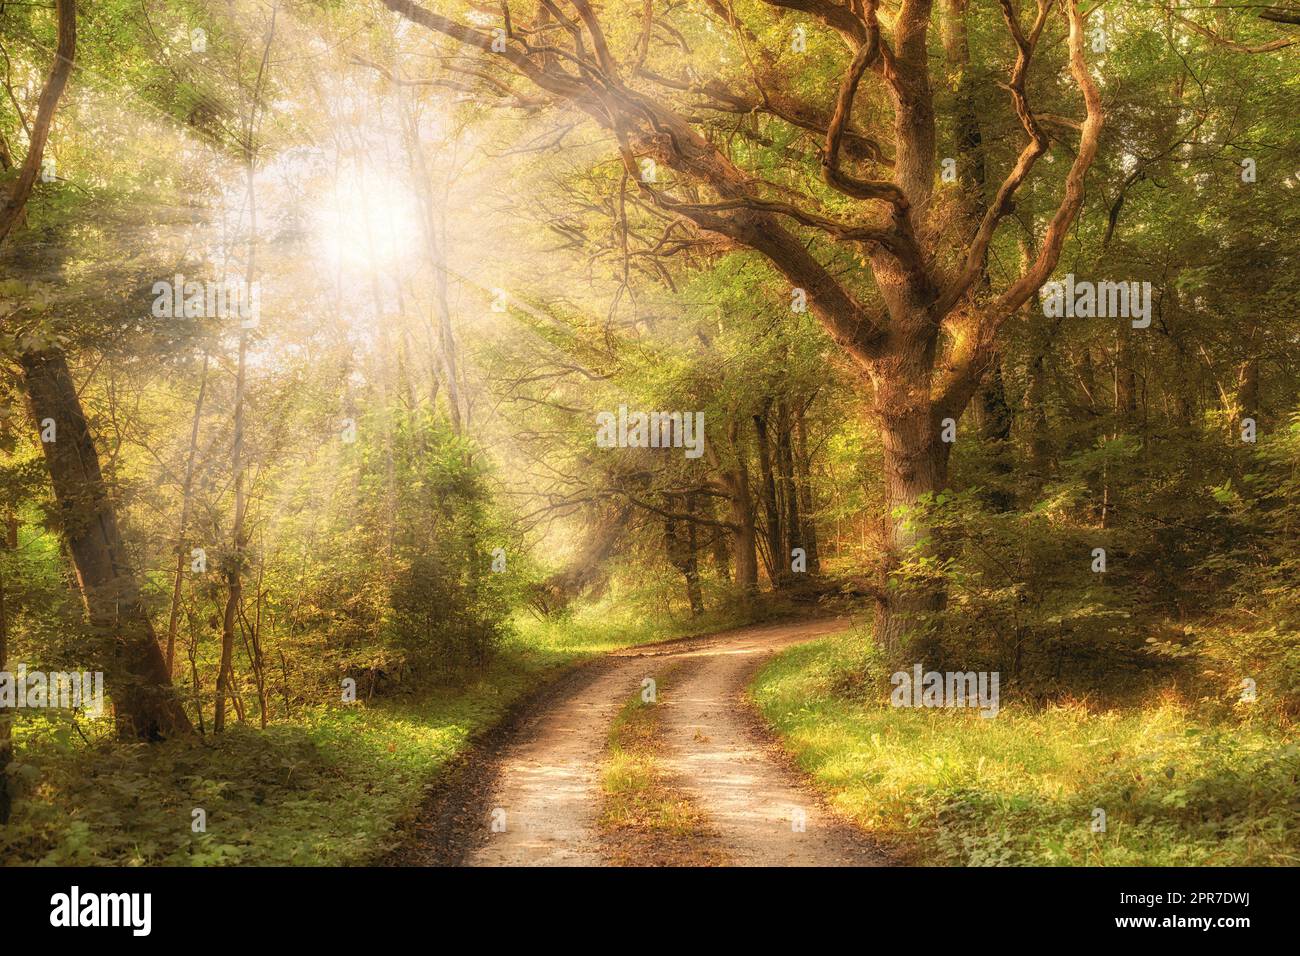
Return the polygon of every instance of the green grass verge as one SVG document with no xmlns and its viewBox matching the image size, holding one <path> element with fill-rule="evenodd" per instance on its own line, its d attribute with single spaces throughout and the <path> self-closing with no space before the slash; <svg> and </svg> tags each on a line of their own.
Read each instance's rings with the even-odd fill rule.
<svg viewBox="0 0 1300 956">
<path fill-rule="evenodd" d="M 574 663 L 616 648 L 716 629 L 736 622 L 708 617 L 686 622 L 664 614 L 652 620 L 612 616 L 607 608 L 594 608 L 551 624 L 523 620 L 489 666 L 469 684 L 372 704 L 318 706 L 289 723 L 272 724 L 266 731 L 235 725 L 222 738 L 132 746 L 95 737 L 85 742 L 67 719 L 22 713 L 15 725 L 16 754 L 10 773 L 19 795 L 10 824 L 0 828 L 0 860 L 5 864 L 86 865 L 359 865 L 390 849 L 396 823 L 416 811 L 438 774 L 474 736 L 502 719 L 516 701 Z M 206 832 L 193 832 L 194 810 L 206 813 Z"/>
<path fill-rule="evenodd" d="M 680 799 L 664 785 L 663 773 L 659 765 L 661 712 L 657 703 L 644 701 L 639 691 L 625 703 L 611 724 L 607 756 L 602 773 L 602 783 L 605 799 L 601 822 L 605 827 L 647 829 L 676 834 L 687 833 L 699 824 L 699 819 L 689 802 Z M 656 675 L 656 695 L 663 695 L 672 676 L 672 670 Z"/>
<path fill-rule="evenodd" d="M 1035 709 L 1005 700 L 996 718 L 987 719 L 970 710 L 891 708 L 865 634 L 859 630 L 787 651 L 763 667 L 750 690 L 761 712 L 833 804 L 868 830 L 903 848 L 909 862 L 948 865 L 1294 865 L 1300 861 L 1300 750 L 1294 726 L 1250 718 L 1216 722 L 1170 692 L 1124 708 L 1105 709 L 1074 701 Z M 1105 832 L 1093 832 L 1096 810 L 1105 811 Z"/>
<path fill-rule="evenodd" d="M 610 727 L 607 753 L 602 772 L 603 807 L 599 822 L 606 835 L 605 845 L 612 864 L 626 866 L 720 865 L 724 860 L 713 832 L 699 807 L 675 783 L 663 767 L 662 704 L 682 666 L 679 662 L 655 674 L 657 701 L 644 701 L 644 689 L 631 696 L 620 709 Z"/>
</svg>

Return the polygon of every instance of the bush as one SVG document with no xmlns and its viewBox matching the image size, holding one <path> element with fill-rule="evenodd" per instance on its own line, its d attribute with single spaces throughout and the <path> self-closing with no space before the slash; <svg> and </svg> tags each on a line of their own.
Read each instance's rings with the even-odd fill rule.
<svg viewBox="0 0 1300 956">
<path fill-rule="evenodd" d="M 403 530 L 393 546 L 395 571 L 392 586 L 386 644 L 398 652 L 404 665 L 419 673 L 448 677 L 466 668 L 483 668 L 502 635 L 510 604 L 507 583 L 512 574 L 500 527 L 493 520 L 484 470 L 474 463 L 469 447 L 442 428 L 430 424 L 418 445 L 423 454 L 413 457 L 397 493 L 397 526 Z"/>
</svg>

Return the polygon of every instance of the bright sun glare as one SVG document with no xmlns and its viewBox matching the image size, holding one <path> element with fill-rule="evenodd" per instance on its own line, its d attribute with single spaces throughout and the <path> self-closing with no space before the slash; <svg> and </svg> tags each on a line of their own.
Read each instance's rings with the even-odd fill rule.
<svg viewBox="0 0 1300 956">
<path fill-rule="evenodd" d="M 332 270 L 355 271 L 392 268 L 411 255 L 420 240 L 419 202 L 407 183 L 378 168 L 368 167 L 360 176 L 354 171 L 341 172 L 335 187 L 324 193 L 315 218 L 315 233 L 321 254 Z"/>
</svg>

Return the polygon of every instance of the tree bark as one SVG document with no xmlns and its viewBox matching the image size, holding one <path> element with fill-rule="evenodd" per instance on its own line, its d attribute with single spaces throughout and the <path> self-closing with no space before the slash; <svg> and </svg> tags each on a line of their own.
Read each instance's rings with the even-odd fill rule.
<svg viewBox="0 0 1300 956">
<path fill-rule="evenodd" d="M 174 652 L 179 620 L 182 587 L 186 556 L 186 536 L 191 511 L 193 482 L 196 459 L 198 434 L 206 391 L 209 362 L 209 356 L 205 351 L 198 395 L 193 418 L 184 479 L 182 489 L 182 506 L 177 539 L 177 558 L 173 579 L 173 586 L 166 644 L 166 662 L 169 675 L 174 675 Z"/>
<path fill-rule="evenodd" d="M 811 482 L 811 462 L 807 440 L 806 407 L 795 409 L 794 418 L 794 467 L 802 521 L 800 531 L 801 542 L 806 551 L 808 573 L 815 575 L 820 574 L 820 552 L 814 514 L 814 506 Z"/>
<path fill-rule="evenodd" d="M 16 181 L 9 197 L 0 209 L 0 244 L 4 241 L 23 213 L 42 165 L 43 154 L 56 109 L 74 65 L 76 41 L 76 5 L 74 0 L 56 0 L 57 30 L 57 43 L 54 63 L 39 98 L 36 118 L 32 126 L 28 150 Z"/>
<path fill-rule="evenodd" d="M 1029 431 L 1029 442 L 1030 460 L 1035 480 L 1042 482 L 1047 476 L 1051 459 L 1051 449 L 1046 401 L 1046 379 L 1045 358 L 1043 352 L 1039 351 L 1031 359 L 1028 370 L 1028 385 L 1025 398 L 1027 427 Z"/>
<path fill-rule="evenodd" d="M 10 708 L 0 706 L 0 826 L 9 822 L 12 810 L 12 799 L 9 789 L 7 773 L 12 759 L 12 727 L 13 713 Z M 8 671 L 8 646 L 9 616 L 7 603 L 5 567 L 0 564 L 0 675 Z M 4 549 L 7 554 L 11 549 L 7 540 Z M 7 557 L 0 557 L 0 561 L 7 561 Z"/>
<path fill-rule="evenodd" d="M 247 542 L 244 531 L 246 504 L 244 472 L 242 451 L 244 430 L 244 398 L 246 374 L 247 332 L 240 330 L 235 401 L 232 467 L 234 474 L 235 509 L 232 532 L 232 550 L 226 566 L 227 598 L 223 614 L 221 655 L 215 691 L 214 733 L 223 733 L 226 721 L 226 702 L 233 676 L 233 652 L 235 631 L 242 597 L 242 576 Z"/>
<path fill-rule="evenodd" d="M 1010 446 L 1012 430 L 1012 411 L 1007 402 L 999 355 L 995 359 L 980 386 L 978 398 L 979 428 L 981 441 L 990 449 L 992 471 L 998 486 L 988 490 L 985 497 L 989 507 L 998 512 L 1010 511 L 1014 503 L 1014 497 L 1010 490 L 1001 484 L 1013 470 Z"/>
<path fill-rule="evenodd" d="M 688 603 L 693 616 L 700 616 L 704 610 L 699 574 L 698 524 L 693 521 L 680 521 L 674 518 L 666 518 L 664 525 L 666 551 L 671 564 L 682 574 L 685 581 Z M 684 506 L 685 515 L 694 515 L 697 505 L 694 495 L 687 495 Z"/>
<path fill-rule="evenodd" d="M 112 695 L 119 733 L 123 737 L 153 740 L 190 732 L 191 724 L 174 692 L 164 656 L 142 602 L 138 581 L 129 566 L 95 448 L 72 377 L 61 351 L 26 352 L 20 356 L 26 390 L 38 429 L 47 418 L 55 423 L 55 441 L 41 442 L 61 515 L 62 530 L 71 552 L 91 626 L 113 638 L 113 666 L 105 676 Z"/>
<path fill-rule="evenodd" d="M 752 498 L 749 487 L 749 474 L 743 451 L 739 444 L 739 430 L 737 422 L 733 419 L 728 424 L 728 437 L 736 462 L 734 469 L 722 469 L 713 452 L 709 453 L 719 471 L 719 481 L 726 493 L 730 515 L 728 523 L 732 535 L 731 550 L 734 563 L 734 583 L 743 603 L 748 604 L 756 596 L 758 589 L 758 572 L 757 539 Z"/>
<path fill-rule="evenodd" d="M 789 552 L 786 546 L 786 536 L 779 501 L 773 466 L 773 453 L 770 442 L 767 416 L 770 409 L 770 400 L 762 412 L 753 416 L 755 428 L 761 479 L 760 491 L 763 507 L 767 565 L 769 577 L 774 588 L 780 589 L 788 584 L 788 576 L 785 572 Z"/>
<path fill-rule="evenodd" d="M 223 617 L 221 658 L 218 671 L 213 729 L 215 733 L 222 733 L 225 727 L 226 701 L 233 679 L 233 656 L 234 638 L 242 601 L 242 576 L 246 559 L 247 542 L 244 527 L 246 507 L 246 497 L 243 452 L 248 329 L 241 323 L 239 337 L 232 448 L 232 468 L 234 479 L 235 508 L 232 531 L 232 551 L 226 568 L 227 598 Z M 245 129 L 245 159 L 249 220 L 248 257 L 245 272 L 245 282 L 250 289 L 256 276 L 257 210 L 255 189 L 257 112 L 271 47 L 274 40 L 279 3 L 273 8 L 259 69 L 252 93 L 249 116 Z M 238 711 L 242 709 L 236 697 L 235 704 Z"/>
<path fill-rule="evenodd" d="M 776 463 L 779 480 L 779 489 L 784 518 L 783 555 L 781 567 L 789 580 L 793 572 L 791 565 L 794 547 L 803 547 L 807 551 L 803 536 L 803 524 L 795 476 L 794 455 L 792 441 L 792 422 L 788 403 L 783 398 L 777 404 L 777 432 L 775 436 Z"/>
<path fill-rule="evenodd" d="M 905 580 L 898 575 L 901 566 L 910 559 L 935 555 L 936 543 L 918 505 L 946 487 L 950 444 L 941 441 L 941 426 L 929 402 L 912 391 L 878 387 L 873 410 L 883 445 L 886 545 L 882 558 L 875 621 L 877 643 L 889 654 L 895 655 L 912 646 L 920 654 L 927 651 L 924 640 L 919 646 L 909 643 L 919 637 L 925 615 L 940 609 L 944 601 L 943 589 L 933 582 Z M 923 655 L 913 659 L 925 662 Z"/>
<path fill-rule="evenodd" d="M 758 593 L 758 572 L 757 541 L 752 506 L 747 489 L 731 498 L 731 519 L 733 523 L 732 548 L 735 558 L 735 583 L 743 600 L 748 604 Z"/>
</svg>

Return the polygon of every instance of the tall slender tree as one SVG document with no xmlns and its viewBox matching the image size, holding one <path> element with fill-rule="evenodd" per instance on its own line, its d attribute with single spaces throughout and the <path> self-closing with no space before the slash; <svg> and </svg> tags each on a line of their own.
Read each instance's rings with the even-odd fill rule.
<svg viewBox="0 0 1300 956">
<path fill-rule="evenodd" d="M 37 427 L 44 432 L 42 444 L 66 538 L 92 626 L 112 637 L 114 654 L 108 677 L 120 734 L 151 740 L 190 731 L 190 723 L 172 688 L 165 661 L 140 596 L 138 580 L 127 559 L 118 529 L 116 514 L 101 471 L 98 453 L 63 353 L 57 346 L 23 352 L 19 357 L 25 389 Z M 5 240 L 22 217 L 40 168 L 56 110 L 75 65 L 77 14 L 74 0 L 56 0 L 57 40 L 55 59 L 41 93 L 36 118 L 31 127 L 28 152 L 7 201 L 0 209 L 0 243 Z M 8 739 L 0 740 L 0 765 L 9 760 Z"/>
</svg>

